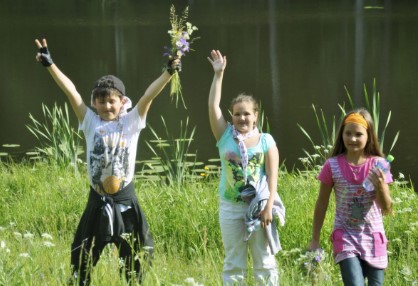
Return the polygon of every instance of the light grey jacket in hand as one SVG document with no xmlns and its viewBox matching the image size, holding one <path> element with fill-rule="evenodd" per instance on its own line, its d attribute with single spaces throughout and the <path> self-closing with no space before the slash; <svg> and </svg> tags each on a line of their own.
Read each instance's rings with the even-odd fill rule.
<svg viewBox="0 0 418 286">
<path fill-rule="evenodd" d="M 242 195 L 244 201 L 249 197 L 253 197 L 249 204 L 245 220 L 247 228 L 247 233 L 244 239 L 248 241 L 253 231 L 257 231 L 260 227 L 260 213 L 264 208 L 270 195 L 266 176 L 264 176 L 257 182 L 250 182 L 250 184 L 253 188 L 248 189 L 243 192 Z M 280 244 L 279 235 L 276 224 L 275 219 L 264 229 L 266 233 L 272 255 L 275 254 L 282 249 Z M 284 226 L 285 222 L 285 208 L 278 193 L 273 204 L 272 213 L 273 211 L 273 218 L 277 218 L 281 226 Z"/>
</svg>

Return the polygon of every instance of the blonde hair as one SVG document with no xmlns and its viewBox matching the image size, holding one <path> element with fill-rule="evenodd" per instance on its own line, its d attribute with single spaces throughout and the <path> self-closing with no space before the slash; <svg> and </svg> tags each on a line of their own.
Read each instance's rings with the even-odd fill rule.
<svg viewBox="0 0 418 286">
<path fill-rule="evenodd" d="M 232 99 L 230 107 L 231 113 L 233 110 L 233 108 L 235 104 L 243 102 L 249 102 L 253 104 L 254 112 L 254 113 L 258 113 L 259 111 L 259 107 L 257 102 L 253 96 L 249 94 L 242 93 Z"/>
</svg>

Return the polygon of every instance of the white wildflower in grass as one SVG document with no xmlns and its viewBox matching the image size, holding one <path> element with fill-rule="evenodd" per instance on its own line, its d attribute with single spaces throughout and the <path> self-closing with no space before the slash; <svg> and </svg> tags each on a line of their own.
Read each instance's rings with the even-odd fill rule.
<svg viewBox="0 0 418 286">
<path fill-rule="evenodd" d="M 194 278 L 190 277 L 187 278 L 183 281 L 187 284 L 185 285 L 198 286 L 203 286 L 203 284 L 201 284 L 195 281 Z"/>
<path fill-rule="evenodd" d="M 400 192 L 400 197 L 405 198 L 409 198 L 410 196 L 411 195 L 407 192 L 405 191 L 401 191 L 403 192 Z"/>
<path fill-rule="evenodd" d="M 400 243 L 403 241 L 399 238 L 394 238 L 396 239 L 392 239 L 391 242 L 394 243 Z"/>
<path fill-rule="evenodd" d="M 40 236 L 44 239 L 49 240 L 53 240 L 53 239 L 52 235 L 51 235 L 47 233 L 44 233 Z"/>
<path fill-rule="evenodd" d="M 398 204 L 402 202 L 402 199 L 398 197 L 394 198 L 392 200 L 393 205 L 394 204 Z"/>
<path fill-rule="evenodd" d="M 22 234 L 19 232 L 13 232 L 13 236 L 14 234 L 15 238 L 20 239 L 22 238 Z"/>
<path fill-rule="evenodd" d="M 118 264 L 119 268 L 124 268 L 125 266 L 125 260 L 123 258 L 119 258 L 118 260 Z"/>
<path fill-rule="evenodd" d="M 412 274 L 412 271 L 408 265 L 404 265 L 400 272 L 403 276 L 403 278 L 407 281 L 413 281 L 411 280 L 412 276 L 411 278 Z"/>
<path fill-rule="evenodd" d="M 23 233 L 23 238 L 27 239 L 31 239 L 34 238 L 34 234 L 27 232 L 24 234 Z"/>
<path fill-rule="evenodd" d="M 26 258 L 30 258 L 30 257 L 29 253 L 22 253 L 18 256 L 21 257 Z"/>
<path fill-rule="evenodd" d="M 316 146 L 315 144 L 314 149 L 319 150 L 321 149 L 321 146 L 317 145 Z"/>
<path fill-rule="evenodd" d="M 327 145 L 327 148 L 331 150 L 333 147 L 332 145 Z"/>
<path fill-rule="evenodd" d="M 303 251 L 299 248 L 294 248 L 289 251 L 291 253 L 299 253 Z"/>
<path fill-rule="evenodd" d="M 284 257 L 288 256 L 292 253 L 289 252 L 291 251 L 284 250 L 280 251 L 280 255 Z"/>
<path fill-rule="evenodd" d="M 134 270 L 132 271 L 127 271 L 127 275 L 130 277 L 135 277 L 136 275 L 136 271 Z"/>
<path fill-rule="evenodd" d="M 306 158 L 297 158 L 304 164 L 309 163 L 309 158 L 305 157 Z"/>
<path fill-rule="evenodd" d="M 43 245 L 49 248 L 54 247 L 55 247 L 55 244 L 49 241 L 45 241 L 44 240 Z"/>
<path fill-rule="evenodd" d="M 194 285 L 195 283 L 195 282 L 194 278 L 190 277 L 187 278 L 183 281 L 188 284 Z"/>
<path fill-rule="evenodd" d="M 320 155 L 318 154 L 314 154 L 310 156 L 313 158 L 315 158 L 315 159 L 320 157 Z"/>
<path fill-rule="evenodd" d="M 405 213 L 411 213 L 412 212 L 412 208 L 408 207 L 406 209 L 405 207 L 402 211 Z"/>
<path fill-rule="evenodd" d="M 416 222 L 414 223 L 410 223 L 409 226 L 411 232 L 416 232 L 417 228 L 417 226 Z"/>
<path fill-rule="evenodd" d="M 120 235 L 124 240 L 129 241 L 131 239 L 132 235 L 131 233 L 123 233 Z"/>
<path fill-rule="evenodd" d="M 405 178 L 404 174 L 400 172 L 399 173 L 398 178 L 402 180 L 403 179 Z"/>
<path fill-rule="evenodd" d="M 6 245 L 5 241 L 1 241 L 0 244 L 0 248 L 4 249 L 6 246 Z"/>
<path fill-rule="evenodd" d="M 0 231 L 4 231 L 6 228 L 1 226 L 0 227 Z"/>
</svg>

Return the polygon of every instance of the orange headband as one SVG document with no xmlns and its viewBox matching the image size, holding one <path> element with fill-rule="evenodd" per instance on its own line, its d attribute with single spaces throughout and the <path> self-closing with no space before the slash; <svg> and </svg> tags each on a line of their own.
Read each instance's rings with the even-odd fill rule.
<svg viewBox="0 0 418 286">
<path fill-rule="evenodd" d="M 368 124 L 367 122 L 361 114 L 357 113 L 353 113 L 349 115 L 345 118 L 344 125 L 348 124 L 349 123 L 353 123 L 358 124 L 362 126 L 366 129 L 368 129 Z"/>
</svg>

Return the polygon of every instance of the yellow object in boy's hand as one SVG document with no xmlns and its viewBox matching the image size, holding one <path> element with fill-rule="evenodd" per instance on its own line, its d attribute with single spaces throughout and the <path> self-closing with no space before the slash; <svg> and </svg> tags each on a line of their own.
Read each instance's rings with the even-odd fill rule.
<svg viewBox="0 0 418 286">
<path fill-rule="evenodd" d="M 117 193 L 120 187 L 120 179 L 113 175 L 111 176 L 106 177 L 103 183 L 104 191 L 108 194 L 112 194 L 110 195 Z"/>
</svg>

